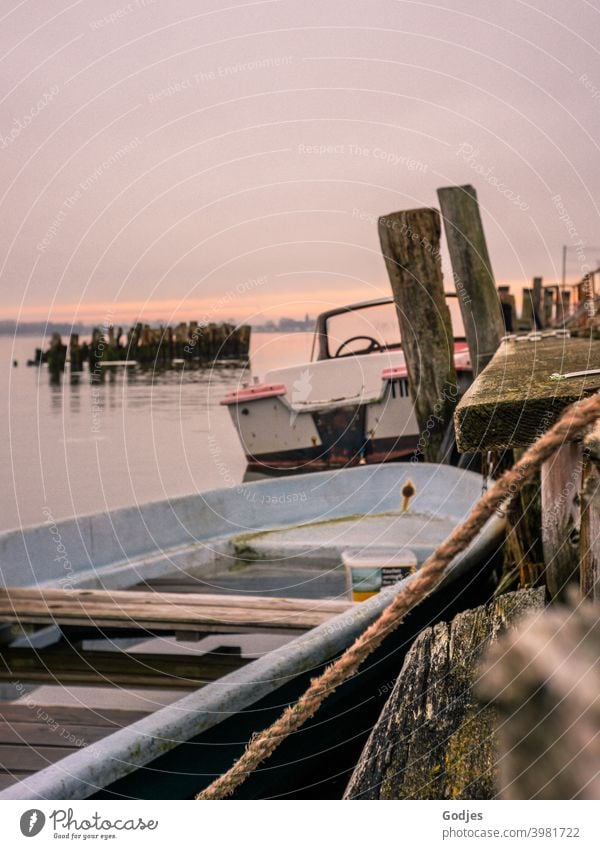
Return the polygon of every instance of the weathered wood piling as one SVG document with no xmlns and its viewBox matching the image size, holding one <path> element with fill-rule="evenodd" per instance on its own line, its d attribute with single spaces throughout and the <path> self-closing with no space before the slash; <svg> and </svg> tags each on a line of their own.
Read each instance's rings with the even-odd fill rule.
<svg viewBox="0 0 600 849">
<path fill-rule="evenodd" d="M 442 622 L 421 632 L 408 653 L 396 682 L 390 684 L 391 694 L 368 740 L 345 793 L 345 799 L 491 799 L 497 791 L 495 733 L 495 711 L 492 707 L 483 708 L 474 695 L 473 685 L 478 676 L 478 666 L 486 648 L 508 627 L 513 627 L 524 611 L 541 610 L 544 604 L 544 590 L 538 589 L 503 595 L 490 604 L 460 613 L 449 623 Z"/>
<path fill-rule="evenodd" d="M 438 195 L 444 223 L 444 228 L 452 265 L 454 281 L 458 295 L 474 374 L 477 375 L 490 360 L 497 348 L 504 331 L 501 309 L 489 256 L 475 189 L 469 185 L 464 186 L 439 188 Z"/>
<path fill-rule="evenodd" d="M 385 215 L 379 219 L 379 237 L 397 309 L 411 395 L 423 442 L 422 452 L 425 460 L 431 462 L 440 461 L 445 433 L 452 421 L 452 415 L 458 394 L 454 357 L 453 335 L 449 310 L 445 300 L 439 247 L 441 230 L 439 213 L 433 209 L 417 209 Z"/>
<path fill-rule="evenodd" d="M 59 333 L 53 333 L 51 339 L 50 346 L 46 354 L 46 361 L 51 372 L 56 372 L 64 370 L 67 353 L 67 348 L 63 343 Z"/>
</svg>

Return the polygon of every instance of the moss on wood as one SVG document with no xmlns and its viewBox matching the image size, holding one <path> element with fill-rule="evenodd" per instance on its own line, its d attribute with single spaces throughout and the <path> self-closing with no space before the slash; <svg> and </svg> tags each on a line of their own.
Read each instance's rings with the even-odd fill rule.
<svg viewBox="0 0 600 849">
<path fill-rule="evenodd" d="M 461 613 L 450 623 L 440 623 L 422 632 L 411 648 L 388 701 L 366 745 L 346 792 L 346 798 L 383 799 L 487 799 L 494 797 L 496 786 L 496 761 L 494 743 L 495 708 L 481 706 L 472 694 L 479 661 L 486 646 L 526 611 L 544 607 L 544 589 L 535 589 L 506 594 L 488 605 Z"/>
<path fill-rule="evenodd" d="M 551 426 L 566 406 L 600 389 L 600 373 L 587 377 L 555 380 L 550 375 L 600 368 L 600 342 L 587 339 L 548 337 L 537 341 L 527 340 L 510 340 L 503 343 L 489 364 L 464 395 L 456 409 L 455 424 L 459 451 L 485 451 L 497 448 L 524 446 L 531 443 Z"/>
</svg>

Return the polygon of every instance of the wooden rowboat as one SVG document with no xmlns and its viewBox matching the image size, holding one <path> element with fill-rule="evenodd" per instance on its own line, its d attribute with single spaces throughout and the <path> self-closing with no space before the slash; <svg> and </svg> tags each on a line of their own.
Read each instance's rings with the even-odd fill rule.
<svg viewBox="0 0 600 849">
<path fill-rule="evenodd" d="M 146 715 L 82 706 L 79 727 L 74 709 L 42 704 L 56 731 L 40 728 L 38 705 L 29 693 L 0 704 L 0 768 L 5 787 L 0 798 L 190 798 L 231 764 L 252 734 L 266 726 L 330 660 L 343 651 L 389 602 L 400 585 L 385 587 L 362 604 L 349 601 L 342 552 L 411 550 L 417 567 L 467 513 L 482 491 L 480 476 L 449 466 L 419 464 L 370 466 L 245 484 L 237 487 L 57 522 L 0 535 L 1 566 L 0 621 L 6 680 L 28 683 L 111 683 L 118 698 L 127 686 L 189 689 L 187 694 Z M 357 676 L 332 695 L 309 725 L 283 745 L 274 757 L 240 789 L 239 797 L 338 798 L 412 640 L 422 627 L 485 599 L 503 533 L 503 522 L 495 517 L 452 565 L 444 585 L 378 650 Z M 14 768 L 30 734 L 43 742 L 27 746 L 38 758 L 29 772 Z M 114 641 L 124 637 L 150 640 L 150 653 L 114 648 Z M 163 643 L 176 633 L 189 652 L 165 657 Z M 72 734 L 77 725 L 83 745 L 67 747 L 61 728 Z M 400 493 L 410 478 L 414 493 L 408 505 Z"/>
</svg>

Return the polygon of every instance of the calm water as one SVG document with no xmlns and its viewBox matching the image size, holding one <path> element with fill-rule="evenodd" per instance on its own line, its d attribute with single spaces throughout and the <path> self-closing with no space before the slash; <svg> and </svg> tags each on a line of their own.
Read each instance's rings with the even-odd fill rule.
<svg viewBox="0 0 600 849">
<path fill-rule="evenodd" d="M 218 404 L 223 395 L 254 374 L 261 376 L 267 369 L 306 361 L 310 356 L 311 334 L 255 334 L 252 338 L 250 369 L 228 368 L 126 374 L 120 369 L 102 385 L 90 385 L 87 370 L 77 382 L 70 382 L 68 374 L 59 386 L 51 386 L 47 369 L 28 368 L 25 364 L 41 341 L 37 338 L 0 336 L 0 388 L 3 401 L 0 436 L 0 463 L 4 474 L 0 494 L 0 530 L 41 523 L 48 516 L 42 512 L 45 507 L 55 519 L 237 484 L 244 476 L 245 460 L 227 410 Z M 15 369 L 11 364 L 15 358 L 20 363 Z"/>
</svg>

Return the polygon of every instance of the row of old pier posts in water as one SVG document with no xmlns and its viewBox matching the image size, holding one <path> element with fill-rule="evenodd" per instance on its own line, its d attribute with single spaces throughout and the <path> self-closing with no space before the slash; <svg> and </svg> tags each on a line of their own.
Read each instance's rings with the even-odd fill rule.
<svg viewBox="0 0 600 849">
<path fill-rule="evenodd" d="M 533 277 L 532 286 L 522 288 L 522 310 L 518 312 L 516 299 L 508 285 L 498 285 L 498 295 L 507 333 L 536 330 L 568 328 L 573 336 L 589 336 L 593 338 L 600 338 L 600 296 L 597 292 L 595 280 L 600 273 L 600 268 L 588 273 L 577 283 L 568 287 L 556 284 L 543 284 L 543 277 Z"/>
<path fill-rule="evenodd" d="M 35 358 L 29 361 L 30 365 L 47 364 L 51 375 L 60 375 L 69 363 L 71 373 L 82 372 L 86 363 L 93 378 L 98 380 L 107 366 L 120 364 L 137 365 L 143 368 L 162 369 L 185 366 L 207 366 L 215 363 L 232 364 L 243 364 L 248 363 L 251 331 L 250 325 L 236 325 L 228 323 L 215 323 L 203 324 L 193 321 L 180 323 L 175 327 L 152 327 L 138 322 L 125 333 L 121 327 L 94 328 L 90 341 L 81 342 L 79 333 L 71 333 L 68 346 L 64 344 L 59 333 L 53 333 L 48 350 L 36 349 Z"/>
</svg>

